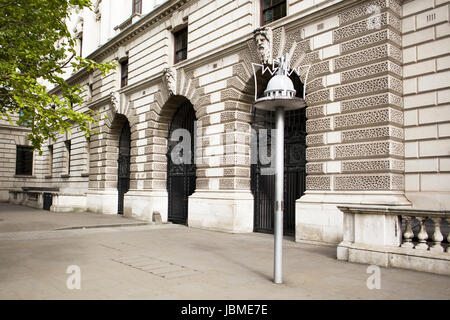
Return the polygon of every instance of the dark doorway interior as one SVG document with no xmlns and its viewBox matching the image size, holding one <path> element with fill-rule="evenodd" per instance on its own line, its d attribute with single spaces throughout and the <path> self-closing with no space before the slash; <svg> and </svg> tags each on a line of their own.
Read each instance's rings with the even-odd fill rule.
<svg viewBox="0 0 450 320">
<path fill-rule="evenodd" d="M 174 223 L 183 224 L 187 225 L 188 219 L 188 197 L 195 191 L 196 181 L 196 166 L 194 162 L 195 157 L 194 142 L 194 124 L 196 119 L 195 112 L 191 103 L 186 100 L 176 111 L 172 119 L 169 129 L 168 149 L 167 158 L 167 178 L 168 200 L 168 220 Z M 170 138 L 176 129 L 185 129 L 189 133 L 191 150 L 186 150 L 173 152 L 175 147 L 179 142 L 183 141 L 181 137 L 178 141 L 171 141 Z M 179 159 L 175 164 L 172 157 Z M 189 152 L 189 154 L 184 156 L 183 152 Z M 190 160 L 184 162 L 182 158 Z"/>
<path fill-rule="evenodd" d="M 130 156 L 131 138 L 131 134 L 130 127 L 128 121 L 126 121 L 122 128 L 119 140 L 119 145 L 118 168 L 118 181 L 117 185 L 118 191 L 118 214 L 123 214 L 124 210 L 124 194 L 129 191 L 130 181 Z"/>
<path fill-rule="evenodd" d="M 305 108 L 297 110 L 289 111 L 285 112 L 284 153 L 284 214 L 283 218 L 284 230 L 285 235 L 295 235 L 295 201 L 303 195 L 306 187 L 306 173 L 305 169 L 306 161 L 306 121 Z M 274 212 L 275 180 L 275 175 L 267 175 L 263 174 L 263 169 L 271 166 L 262 164 L 258 156 L 258 162 L 251 165 L 251 187 L 254 197 L 254 232 L 273 233 L 274 223 L 273 218 Z M 253 109 L 253 115 L 252 126 L 258 133 L 258 129 L 274 129 L 275 127 L 275 113 Z M 258 83 L 258 96 L 261 97 L 271 77 L 269 73 L 262 75 L 260 72 L 257 77 Z M 296 97 L 303 97 L 303 85 L 299 77 L 293 72 L 290 77 L 296 90 Z M 270 130 L 268 130 L 268 151 L 270 156 L 271 141 Z M 258 138 L 258 155 L 260 147 Z"/>
<path fill-rule="evenodd" d="M 285 123 L 285 138 L 284 142 L 285 146 L 284 165 L 284 213 L 283 222 L 285 235 L 295 235 L 295 201 L 303 195 L 305 190 L 305 171 L 306 157 L 305 153 L 306 147 L 306 128 L 305 109 L 286 112 Z M 268 175 L 263 173 L 263 169 L 271 166 L 269 165 L 263 165 L 258 157 L 258 164 L 252 164 L 252 170 L 251 174 L 252 182 L 252 191 L 254 195 L 254 232 L 273 233 L 274 221 L 273 222 L 275 187 L 275 175 Z M 274 112 L 267 112 L 263 114 L 261 126 L 268 129 L 274 128 Z M 268 130 L 268 150 L 270 153 L 270 130 Z"/>
<path fill-rule="evenodd" d="M 51 193 L 43 193 L 43 209 L 49 211 L 52 205 L 52 200 L 53 194 Z"/>
</svg>

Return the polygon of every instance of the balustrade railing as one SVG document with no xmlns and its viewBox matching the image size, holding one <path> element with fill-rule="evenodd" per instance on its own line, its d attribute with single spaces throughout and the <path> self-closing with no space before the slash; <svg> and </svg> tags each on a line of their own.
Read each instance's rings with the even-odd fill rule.
<svg viewBox="0 0 450 320">
<path fill-rule="evenodd" d="M 406 214 L 401 214 L 400 216 L 402 223 L 402 242 L 401 247 L 419 250 L 428 250 L 434 252 L 443 252 L 450 253 L 450 234 L 449 230 L 450 222 L 450 217 L 446 214 L 436 214 L 430 215 L 416 213 L 414 215 Z"/>
</svg>

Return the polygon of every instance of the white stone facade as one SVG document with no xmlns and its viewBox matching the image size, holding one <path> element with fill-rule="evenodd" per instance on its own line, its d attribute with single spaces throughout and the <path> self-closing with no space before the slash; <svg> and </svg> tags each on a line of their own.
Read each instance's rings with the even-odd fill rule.
<svg viewBox="0 0 450 320">
<path fill-rule="evenodd" d="M 190 226 L 230 232 L 252 232 L 254 203 L 250 185 L 250 135 L 254 86 L 251 63 L 260 61 L 261 57 L 253 37 L 254 30 L 260 27 L 260 2 L 248 0 L 182 0 L 159 2 L 143 0 L 143 14 L 132 18 L 130 1 L 102 0 L 99 4 L 101 19 L 94 12 L 83 12 L 83 56 L 100 61 L 128 59 L 128 85 L 120 87 L 120 68 L 103 77 L 98 73 L 78 72 L 70 80 L 85 86 L 86 101 L 78 110 L 99 110 L 99 121 L 93 129 L 97 132 L 88 141 L 77 129 L 53 142 L 53 161 L 50 167 L 48 146 L 44 146 L 42 157 L 35 154 L 33 178 L 14 177 L 14 148 L 26 130 L 2 126 L 1 200 L 10 198 L 9 191 L 24 186 L 46 186 L 59 188 L 57 201 L 52 210 L 63 211 L 74 206 L 105 214 L 117 214 L 117 174 L 118 138 L 125 116 L 131 127 L 131 171 L 130 189 L 124 196 L 124 214 L 151 221 L 153 212 L 160 211 L 163 221 L 167 221 L 167 138 L 170 121 L 181 100 L 189 100 L 193 105 L 200 128 L 195 193 L 189 197 L 188 222 Z M 375 0 L 369 1 L 287 0 L 287 16 L 267 25 L 271 30 L 271 56 L 276 57 L 289 52 L 293 68 L 311 64 L 306 91 L 307 117 L 306 192 L 296 203 L 296 241 L 336 243 L 342 242 L 344 231 L 343 213 L 336 206 L 357 205 L 406 207 L 450 210 L 450 0 Z M 188 59 L 174 64 L 174 32 L 188 26 Z M 168 86 L 164 76 L 166 68 L 175 69 L 174 83 Z M 71 140 L 70 174 L 67 169 L 66 140 Z"/>
</svg>

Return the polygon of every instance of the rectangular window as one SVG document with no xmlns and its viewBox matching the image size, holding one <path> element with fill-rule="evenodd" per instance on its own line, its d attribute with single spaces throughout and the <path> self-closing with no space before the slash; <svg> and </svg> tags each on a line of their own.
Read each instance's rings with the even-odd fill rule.
<svg viewBox="0 0 450 320">
<path fill-rule="evenodd" d="M 262 0 L 262 25 L 264 25 L 272 22 L 286 16 L 286 0 Z"/>
<path fill-rule="evenodd" d="M 79 56 L 82 57 L 83 41 L 83 37 L 82 33 L 79 37 L 78 42 L 79 40 Z"/>
<path fill-rule="evenodd" d="M 91 142 L 90 137 L 86 137 L 85 154 L 86 152 L 86 172 L 89 173 L 90 167 L 90 150 Z"/>
<path fill-rule="evenodd" d="M 181 30 L 175 33 L 174 32 L 175 52 L 175 58 L 174 62 L 177 63 L 186 59 L 187 59 L 187 52 L 188 34 L 188 30 L 189 29 L 185 28 Z"/>
<path fill-rule="evenodd" d="M 125 87 L 127 85 L 128 81 L 128 59 L 127 59 L 122 62 L 121 63 L 121 87 Z"/>
<path fill-rule="evenodd" d="M 70 170 L 71 154 L 71 141 L 69 140 L 67 141 L 65 141 L 66 155 L 66 173 L 69 174 L 70 174 Z"/>
<path fill-rule="evenodd" d="M 24 146 L 16 146 L 16 175 L 32 175 L 33 159 L 33 149 L 32 147 Z"/>
<path fill-rule="evenodd" d="M 48 148 L 48 153 L 49 151 L 48 158 L 48 173 L 51 177 L 52 173 L 53 165 L 53 145 L 49 145 Z"/>
<path fill-rule="evenodd" d="M 142 0 L 132 0 L 132 14 L 141 14 L 142 12 Z"/>
</svg>

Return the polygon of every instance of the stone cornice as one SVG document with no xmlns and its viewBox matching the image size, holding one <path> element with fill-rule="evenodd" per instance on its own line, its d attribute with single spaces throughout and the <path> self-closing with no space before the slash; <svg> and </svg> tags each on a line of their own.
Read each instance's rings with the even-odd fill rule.
<svg viewBox="0 0 450 320">
<path fill-rule="evenodd" d="M 16 125 L 2 124 L 0 124 L 0 128 L 3 129 L 11 130 L 22 131 L 31 131 L 31 129 L 29 128 Z"/>
<path fill-rule="evenodd" d="M 111 100 L 111 95 L 107 95 L 103 97 L 102 97 L 88 103 L 86 103 L 86 107 L 87 107 L 90 109 L 94 109 L 99 107 L 102 105 L 109 103 Z"/>
<path fill-rule="evenodd" d="M 177 2 L 169 1 L 159 7 L 142 18 L 134 24 L 128 27 L 116 36 L 88 56 L 87 58 L 94 60 L 99 59 L 112 52 L 125 43 L 157 22 L 167 17 L 176 10 L 193 0 L 178 0 Z M 362 0 L 333 0 L 323 4 L 314 6 L 303 11 L 287 16 L 267 25 L 274 29 L 279 27 L 283 27 L 287 30 L 306 25 L 320 19 L 326 18 L 327 16 L 350 7 Z M 172 66 L 177 69 L 184 68 L 185 71 L 193 70 L 199 66 L 212 62 L 222 57 L 239 51 L 245 48 L 247 41 L 253 39 L 253 34 L 251 33 L 235 40 L 224 46 L 214 49 L 192 58 L 189 58 Z M 119 93 L 127 93 L 135 91 L 147 85 L 160 80 L 162 73 L 158 73 L 131 85 L 121 89 Z M 89 73 L 84 69 L 71 76 L 67 81 L 72 83 L 76 82 Z M 95 101 L 87 105 L 96 104 Z"/>
</svg>

